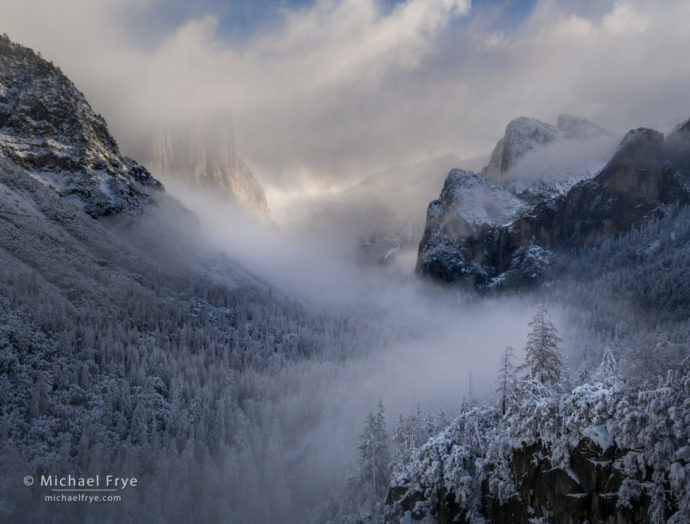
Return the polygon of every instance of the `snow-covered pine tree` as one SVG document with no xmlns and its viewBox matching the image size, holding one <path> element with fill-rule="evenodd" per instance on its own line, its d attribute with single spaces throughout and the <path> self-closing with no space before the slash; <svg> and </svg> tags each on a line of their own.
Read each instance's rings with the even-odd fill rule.
<svg viewBox="0 0 690 524">
<path fill-rule="evenodd" d="M 360 437 L 361 441 L 358 447 L 360 455 L 358 472 L 355 478 L 355 489 L 365 504 L 372 508 L 378 502 L 383 502 L 389 481 L 389 473 L 390 457 L 383 404 L 379 401 L 376 414 L 372 412 L 367 416 L 364 429 Z"/>
<path fill-rule="evenodd" d="M 607 346 L 604 351 L 601 362 L 592 375 L 593 379 L 600 382 L 610 383 L 614 381 L 618 378 L 617 363 L 611 347 Z"/>
<path fill-rule="evenodd" d="M 560 355 L 559 344 L 562 341 L 557 330 L 551 321 L 549 313 L 544 305 L 539 305 L 537 312 L 528 325 L 531 329 L 527 337 L 525 366 L 527 370 L 528 376 L 547 387 L 553 388 L 557 391 L 563 390 L 566 379 L 564 366 Z"/>
<path fill-rule="evenodd" d="M 505 415 L 511 403 L 515 401 L 517 388 L 516 381 L 516 370 L 513 363 L 514 355 L 514 350 L 511 346 L 507 346 L 501 355 L 500 360 L 500 366 L 497 379 L 497 384 L 498 404 L 501 414 Z"/>
</svg>

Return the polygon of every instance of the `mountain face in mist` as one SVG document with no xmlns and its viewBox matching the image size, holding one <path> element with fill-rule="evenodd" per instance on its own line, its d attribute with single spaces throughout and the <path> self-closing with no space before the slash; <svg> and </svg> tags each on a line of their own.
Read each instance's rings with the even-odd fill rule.
<svg viewBox="0 0 690 524">
<path fill-rule="evenodd" d="M 643 128 L 630 131 L 624 138 L 615 154 L 595 177 L 578 182 L 566 194 L 546 199 L 530 208 L 509 224 L 492 224 L 470 231 L 452 226 L 461 218 L 451 203 L 458 200 L 456 195 L 444 190 L 439 199 L 430 204 L 427 216 L 427 224 L 418 255 L 417 272 L 444 281 L 468 281 L 479 287 L 495 287 L 533 281 L 539 278 L 554 253 L 585 246 L 597 245 L 606 239 L 625 232 L 646 219 L 663 214 L 664 205 L 676 203 L 687 204 L 690 200 L 690 125 L 686 122 L 665 139 L 660 132 Z M 532 122 L 526 128 L 534 129 L 535 142 L 546 140 L 551 130 Z M 439 216 L 438 209 L 444 209 L 447 216 Z"/>
<path fill-rule="evenodd" d="M 409 165 L 398 166 L 372 176 L 350 189 L 341 196 L 339 203 L 343 208 L 354 210 L 353 214 L 366 219 L 365 223 L 356 225 L 356 229 L 360 232 L 360 259 L 367 263 L 387 264 L 403 253 L 412 253 L 417 249 L 424 230 L 425 218 L 422 207 L 432 198 L 437 191 L 438 185 L 443 183 L 443 175 L 460 162 L 459 158 L 453 155 L 445 155 Z"/>
<path fill-rule="evenodd" d="M 443 187 L 440 197 L 429 204 L 425 232 L 420 246 L 425 246 L 424 259 L 419 256 L 416 270 L 436 275 L 443 280 L 455 280 L 454 270 L 464 260 L 471 261 L 460 270 L 468 274 L 482 270 L 474 261 L 481 258 L 485 246 L 476 240 L 482 237 L 491 228 L 511 223 L 526 209 L 526 204 L 507 190 L 478 174 L 458 169 L 450 170 Z M 420 266 L 420 260 L 427 260 L 426 266 Z"/>
<path fill-rule="evenodd" d="M 277 521 L 288 522 L 290 513 L 303 509 L 298 502 L 279 497 L 267 502 L 265 493 L 277 492 L 265 478 L 280 477 L 271 467 L 278 459 L 263 446 L 263 419 L 284 434 L 300 428 L 301 419 L 279 402 L 293 402 L 277 380 L 252 383 L 269 366 L 285 370 L 291 361 L 302 361 L 322 351 L 321 338 L 334 327 L 273 291 L 228 258 L 205 245 L 183 215 L 189 215 L 140 164 L 121 156 L 102 118 L 94 114 L 84 97 L 61 72 L 29 50 L 4 38 L 0 42 L 0 464 L 0 522 L 188 522 L 192 513 L 205 522 L 261 522 L 258 508 Z M 37 472 L 82 476 L 119 472 L 145 479 L 145 506 L 132 491 L 125 505 L 46 504 L 39 482 L 31 489 L 13 480 Z M 350 336 L 329 344 L 334 352 L 350 353 Z M 292 462 L 290 472 L 302 478 L 299 465 Z"/>
<path fill-rule="evenodd" d="M 592 147 L 596 143 L 606 144 L 606 139 L 611 134 L 601 127 L 582 118 L 561 114 L 558 118 L 555 126 L 534 118 L 520 117 L 510 122 L 507 127 L 504 135 L 498 142 L 491 155 L 489 164 L 481 170 L 483 176 L 507 188 L 529 204 L 534 205 L 545 199 L 564 194 L 576 183 L 595 174 L 603 165 L 606 159 L 597 149 Z M 583 162 L 581 158 L 564 163 L 562 156 L 584 157 L 592 159 Z"/>
<path fill-rule="evenodd" d="M 30 171 L 33 177 L 50 187 L 94 217 L 141 210 L 155 199 L 156 192 L 163 187 L 144 167 L 121 154 L 102 117 L 94 113 L 84 96 L 62 72 L 29 49 L 13 43 L 6 37 L 0 37 L 0 155 L 18 167 Z"/>
<path fill-rule="evenodd" d="M 482 171 L 483 176 L 494 181 L 498 181 L 516 165 L 528 152 L 550 143 L 567 140 L 581 140 L 595 138 L 607 134 L 606 130 L 584 119 L 561 113 L 558 117 L 556 126 L 528 117 L 520 117 L 513 120 L 508 124 L 504 135 L 498 142 L 491 155 L 489 163 Z"/>
<path fill-rule="evenodd" d="M 155 133 L 149 155 L 149 164 L 154 172 L 160 176 L 177 178 L 219 195 L 230 202 L 239 204 L 265 215 L 270 212 L 262 184 L 243 160 L 236 154 L 231 121 L 227 118 L 219 116 L 205 120 L 201 119 L 186 125 L 180 125 Z"/>
</svg>

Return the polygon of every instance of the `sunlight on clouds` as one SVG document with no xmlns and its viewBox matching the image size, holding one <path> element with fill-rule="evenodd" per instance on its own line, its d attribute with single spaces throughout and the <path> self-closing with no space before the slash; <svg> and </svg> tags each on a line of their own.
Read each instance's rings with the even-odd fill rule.
<svg viewBox="0 0 690 524">
<path fill-rule="evenodd" d="M 466 158 L 489 152 L 510 120 L 523 114 L 552 121 L 558 113 L 567 112 L 586 117 L 620 133 L 635 125 L 686 117 L 690 64 L 664 57 L 682 56 L 690 46 L 690 34 L 685 27 L 690 15 L 689 2 L 668 0 L 662 10 L 643 0 L 619 2 L 596 15 L 576 8 L 578 2 L 539 1 L 528 17 L 512 28 L 481 12 L 481 8 L 463 0 L 409 0 L 385 10 L 382 0 L 320 0 L 309 6 L 282 8 L 281 15 L 268 26 L 259 26 L 241 42 L 226 40 L 213 13 L 181 23 L 142 43 L 131 35 L 144 7 L 164 9 L 164 2 L 63 0 L 60 5 L 32 0 L 6 0 L 0 3 L 0 15 L 9 36 L 40 51 L 60 66 L 81 87 L 97 111 L 104 114 L 125 152 L 136 158 L 155 126 L 231 109 L 238 152 L 260 177 L 284 191 L 292 191 L 311 177 L 319 187 L 343 184 L 383 169 L 449 153 Z M 640 76 L 641 63 L 647 74 Z"/>
</svg>

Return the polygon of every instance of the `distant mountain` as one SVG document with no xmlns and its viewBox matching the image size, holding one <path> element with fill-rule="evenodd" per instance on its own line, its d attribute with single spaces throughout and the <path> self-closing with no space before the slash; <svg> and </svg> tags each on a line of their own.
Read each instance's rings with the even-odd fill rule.
<svg viewBox="0 0 690 524">
<path fill-rule="evenodd" d="M 520 117 L 509 123 L 504 134 L 492 152 L 489 163 L 482 171 L 483 176 L 503 186 L 530 204 L 534 204 L 546 198 L 553 197 L 566 192 L 576 183 L 586 178 L 592 177 L 604 164 L 609 155 L 612 144 L 612 134 L 601 127 L 584 119 L 561 113 L 555 126 L 534 118 Z"/>
<path fill-rule="evenodd" d="M 222 113 L 210 118 L 200 118 L 190 122 L 179 124 L 154 132 L 149 151 L 142 151 L 143 158 L 148 158 L 148 164 L 157 175 L 163 177 L 173 177 L 182 181 L 191 182 L 196 186 L 213 192 L 231 202 L 240 204 L 254 211 L 267 215 L 269 209 L 263 186 L 241 157 L 236 153 L 231 119 Z"/>
<path fill-rule="evenodd" d="M 482 171 L 482 175 L 495 181 L 499 180 L 514 167 L 529 152 L 540 147 L 554 142 L 566 140 L 584 140 L 599 137 L 610 133 L 604 129 L 584 119 L 564 114 L 558 116 L 556 126 L 541 121 L 535 118 L 525 117 L 520 117 L 513 120 L 507 125 L 504 136 L 498 142 L 491 155 L 489 163 Z"/>
<path fill-rule="evenodd" d="M 93 217 L 97 217 L 125 212 L 138 212 L 155 199 L 162 186 L 143 166 L 121 154 L 102 117 L 94 112 L 82 94 L 60 70 L 27 48 L 11 42 L 5 35 L 0 40 L 0 155 L 18 167 L 30 171 L 32 176 L 84 210 Z"/>
<path fill-rule="evenodd" d="M 480 228 L 465 230 L 446 226 L 464 220 L 455 203 L 458 199 L 456 193 L 443 190 L 440 199 L 429 206 L 425 231 L 418 253 L 417 272 L 437 279 L 447 281 L 468 281 L 479 287 L 495 287 L 536 281 L 554 253 L 585 246 L 598 245 L 606 239 L 628 231 L 634 226 L 651 217 L 663 215 L 665 205 L 675 203 L 686 204 L 690 202 L 690 123 L 686 122 L 665 139 L 660 132 L 644 128 L 630 131 L 621 142 L 617 151 L 596 177 L 579 182 L 564 194 L 542 200 L 509 224 L 488 224 Z M 533 144 L 542 143 L 548 129 L 532 121 L 520 129 L 535 129 Z"/>
</svg>

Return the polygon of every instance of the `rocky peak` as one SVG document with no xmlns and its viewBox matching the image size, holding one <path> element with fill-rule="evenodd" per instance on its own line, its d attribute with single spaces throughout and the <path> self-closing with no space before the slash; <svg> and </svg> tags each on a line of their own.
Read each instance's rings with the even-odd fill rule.
<svg viewBox="0 0 690 524">
<path fill-rule="evenodd" d="M 504 136 L 498 142 L 491 155 L 489 164 L 482 171 L 482 175 L 490 179 L 496 179 L 516 165 L 517 161 L 534 148 L 558 140 L 559 136 L 558 128 L 534 118 L 520 117 L 513 120 L 507 125 Z"/>
<path fill-rule="evenodd" d="M 30 171 L 32 175 L 95 217 L 129 211 L 138 211 L 153 200 L 153 191 L 163 187 L 142 165 L 122 155 L 103 118 L 94 112 L 83 95 L 59 69 L 29 49 L 10 41 L 5 35 L 0 40 L 0 154 L 19 167 Z"/>
<path fill-rule="evenodd" d="M 660 132 L 644 128 L 635 129 L 626 134 L 618 149 L 598 175 L 578 183 L 563 195 L 541 201 L 508 224 L 461 230 L 447 226 L 465 218 L 452 204 L 460 199 L 444 189 L 439 200 L 430 204 L 425 232 L 418 254 L 417 271 L 443 281 L 468 280 L 478 287 L 492 287 L 536 281 L 551 258 L 551 252 L 598 244 L 610 237 L 624 233 L 647 218 L 663 213 L 665 204 L 679 203 L 683 205 L 690 203 L 690 125 L 686 122 L 665 139 Z M 441 222 L 439 210 L 445 210 L 446 214 Z"/>
<path fill-rule="evenodd" d="M 454 217 L 458 217 L 471 226 L 475 226 L 483 224 L 502 224 L 509 223 L 517 217 L 524 208 L 524 204 L 515 196 L 500 186 L 490 181 L 478 174 L 460 169 L 454 169 L 449 172 L 439 199 L 432 202 L 429 207 L 429 216 L 445 216 L 450 211 Z"/>
<path fill-rule="evenodd" d="M 582 118 L 566 114 L 560 114 L 555 126 L 533 118 L 520 117 L 509 123 L 504 136 L 498 143 L 492 154 L 489 164 L 482 171 L 483 175 L 504 187 L 530 205 L 535 205 L 544 200 L 563 195 L 577 183 L 593 176 L 601 169 L 610 154 L 612 144 L 610 132 Z"/>
<path fill-rule="evenodd" d="M 481 260 L 483 249 L 481 242 L 474 241 L 491 228 L 508 224 L 515 220 L 525 209 L 525 204 L 510 192 L 478 174 L 455 168 L 449 172 L 439 198 L 431 202 L 428 208 L 426 225 L 419 249 L 417 271 L 421 273 L 432 273 L 447 281 L 457 280 L 458 275 L 469 275 L 477 271 L 477 261 Z M 461 252 L 462 256 L 456 256 L 456 252 Z"/>
</svg>

